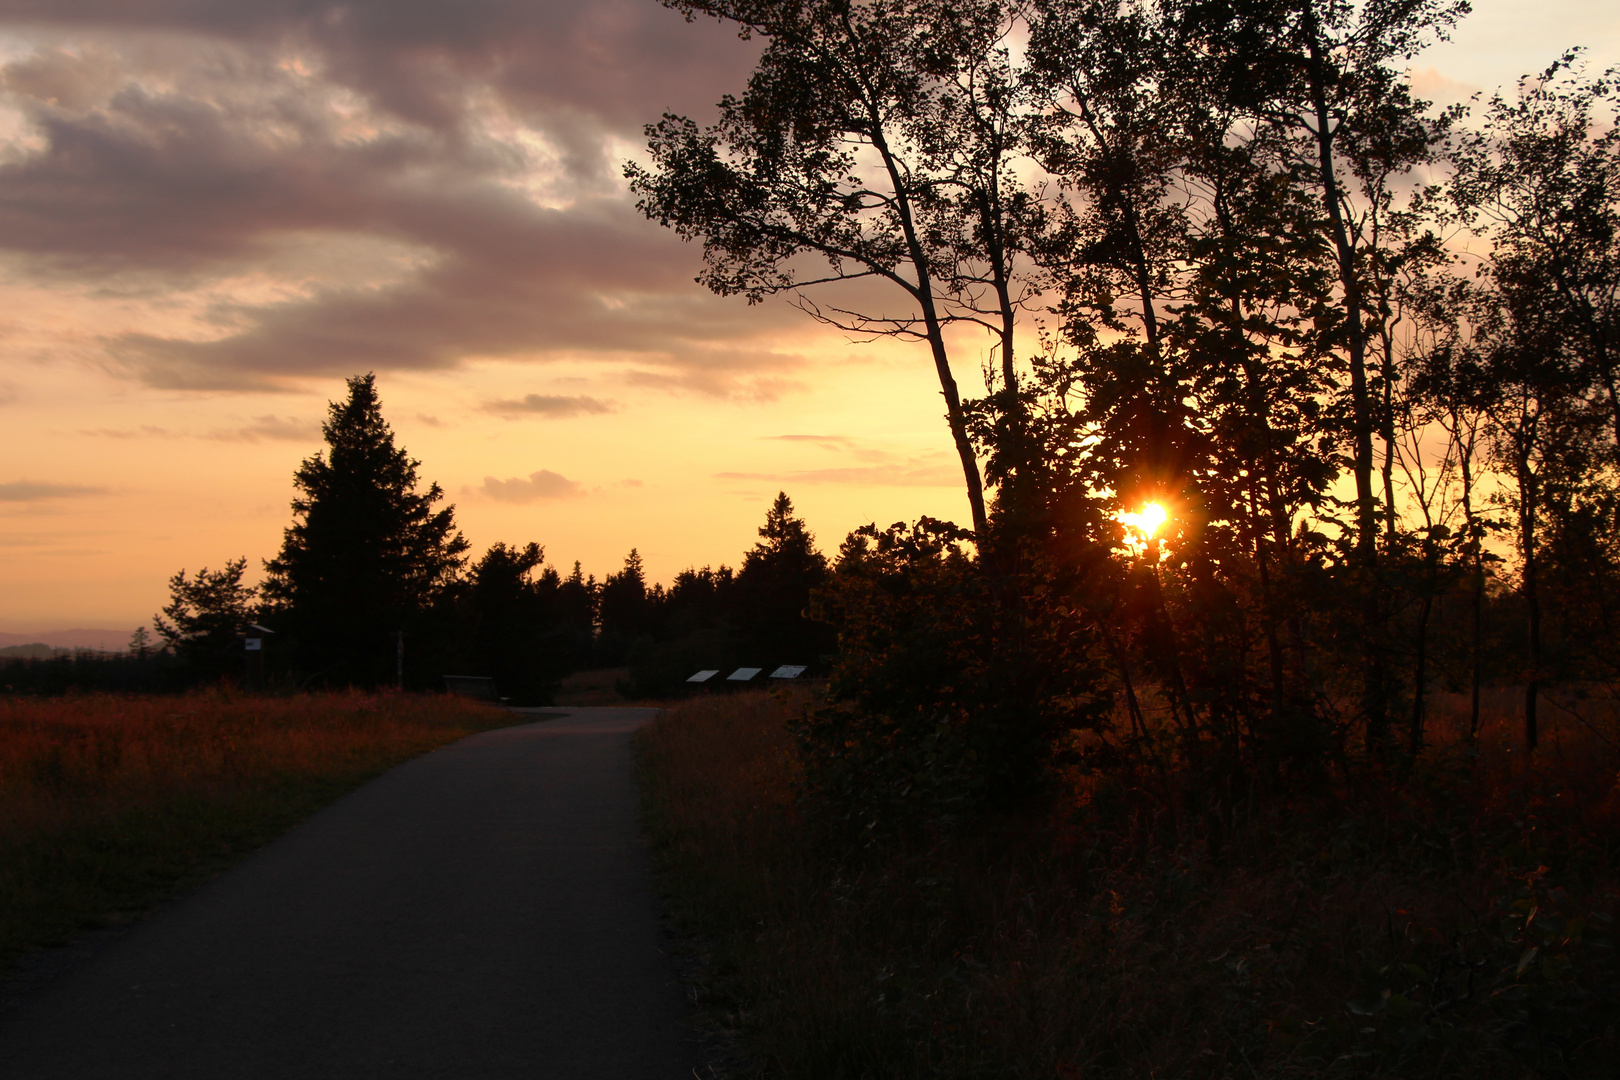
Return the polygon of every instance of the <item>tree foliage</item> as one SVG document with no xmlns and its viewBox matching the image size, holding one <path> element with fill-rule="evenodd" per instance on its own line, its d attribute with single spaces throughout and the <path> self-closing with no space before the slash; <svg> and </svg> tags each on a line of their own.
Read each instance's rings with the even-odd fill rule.
<svg viewBox="0 0 1620 1080">
<path fill-rule="evenodd" d="M 643 696 L 668 697 L 683 690 L 685 679 L 699 669 L 718 669 L 728 672 L 742 665 L 771 669 L 787 663 L 822 670 L 835 645 L 830 628 L 809 615 L 812 593 L 827 580 L 828 567 L 803 519 L 797 516 L 788 494 L 780 492 L 767 510 L 758 541 L 745 555 L 739 571 L 726 566 L 690 568 L 679 573 L 667 590 L 659 586 L 647 591 L 648 622 L 640 642 L 630 653 L 632 689 Z"/>
<path fill-rule="evenodd" d="M 298 658 L 307 675 L 330 684 L 375 684 L 389 680 L 393 670 L 396 632 L 414 634 L 429 627 L 428 612 L 461 569 L 468 544 L 456 529 L 453 507 L 435 508 L 444 495 L 436 482 L 419 491 L 418 462 L 394 444 L 393 432 L 383 417 L 373 374 L 348 379 L 348 399 L 332 403 L 322 431 L 328 448 L 303 461 L 294 476 L 293 523 L 285 530 L 281 553 L 266 562 L 265 597 L 296 646 Z"/>
<path fill-rule="evenodd" d="M 704 246 L 705 271 L 697 280 L 721 295 L 744 295 L 752 304 L 776 293 L 791 293 L 800 307 L 823 322 L 863 336 L 890 335 L 926 344 L 938 378 L 976 530 L 987 532 L 982 472 L 953 368 L 947 330 L 954 324 L 981 325 L 997 340 L 1002 412 L 1015 419 L 1019 408 L 1014 343 L 1020 315 L 1032 296 L 1019 261 L 1032 230 L 1039 229 L 1038 206 L 1016 176 L 1025 94 L 1012 62 L 1010 36 L 1017 23 L 1014 5 L 909 0 L 782 2 L 778 0 L 683 1 L 670 6 L 736 24 L 743 34 L 764 39 L 764 50 L 743 96 L 723 98 L 718 122 L 707 127 L 673 114 L 647 127 L 652 168 L 626 168 L 643 213 Z M 870 282 L 898 290 L 899 310 L 882 301 L 844 308 L 846 289 L 818 302 L 810 293 L 818 285 Z M 1003 431 L 1010 449 L 1016 422 Z"/>
<path fill-rule="evenodd" d="M 804 729 L 814 788 L 890 793 L 888 814 L 925 789 L 952 793 L 962 807 L 1002 805 L 1055 763 L 1188 768 L 1225 800 L 1237 776 L 1285 786 L 1394 760 L 1423 752 L 1427 701 L 1437 683 L 1471 686 L 1475 720 L 1483 671 L 1526 683 L 1526 739 L 1534 746 L 1536 703 L 1552 681 L 1603 676 L 1620 593 L 1615 362 L 1617 169 L 1614 76 L 1582 77 L 1573 54 L 1482 109 L 1437 109 L 1416 95 L 1405 72 L 1469 10 L 1450 0 L 1033 0 L 1029 4 L 878 2 L 684 4 L 682 10 L 729 20 L 766 43 L 745 94 L 724 99 L 712 127 L 674 116 L 648 127 L 653 166 L 630 173 L 644 213 L 705 245 L 705 285 L 755 301 L 780 291 L 846 330 L 914 335 L 937 359 L 976 325 L 988 344 L 983 397 L 946 394 L 951 434 L 987 490 L 981 514 L 970 467 L 971 531 L 931 522 L 853 532 L 815 604 L 841 636 L 833 683 L 840 702 Z M 851 279 L 898 287 L 914 306 L 893 317 L 875 289 L 832 309 L 804 290 Z M 1163 525 L 1141 527 L 1146 506 L 1163 508 Z M 1522 620 L 1510 649 L 1503 619 Z"/>
<path fill-rule="evenodd" d="M 205 567 L 189 578 L 184 568 L 169 579 L 170 601 L 153 619 L 153 626 L 167 647 L 209 677 L 230 672 L 239 665 L 240 638 L 257 611 L 258 588 L 244 583 L 246 557 L 227 561 L 221 569 L 212 572 Z M 146 646 L 144 626 L 137 634 L 143 660 Z"/>
<path fill-rule="evenodd" d="M 599 628 L 596 654 L 607 666 L 615 666 L 624 662 L 635 642 L 653 631 L 658 596 L 649 592 L 642 560 L 637 550 L 632 548 L 620 570 L 604 578 L 598 593 Z"/>
<path fill-rule="evenodd" d="M 532 542 L 521 548 L 497 542 L 472 567 L 462 601 L 473 625 L 462 630 L 471 647 L 468 673 L 493 677 L 500 693 L 517 705 L 549 704 L 559 679 L 573 669 L 574 654 L 568 626 L 563 614 L 563 583 L 556 569 L 545 565 L 543 548 Z"/>
<path fill-rule="evenodd" d="M 814 538 L 801 518 L 795 516 L 793 504 L 785 492 L 779 492 L 759 529 L 760 540 L 747 552 L 733 584 L 738 635 L 750 653 L 760 659 L 775 658 L 778 663 L 814 664 L 831 646 L 825 627 L 806 618 L 812 592 L 824 582 L 828 573 L 827 559 L 815 548 Z"/>
</svg>

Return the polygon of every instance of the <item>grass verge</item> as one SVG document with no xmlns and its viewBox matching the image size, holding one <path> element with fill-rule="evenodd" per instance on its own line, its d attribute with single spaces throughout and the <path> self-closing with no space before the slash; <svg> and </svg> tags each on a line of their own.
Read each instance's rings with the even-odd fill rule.
<svg viewBox="0 0 1620 1080">
<path fill-rule="evenodd" d="M 0 698 L 0 973 L 29 948 L 64 943 L 82 931 L 123 921 L 268 841 L 328 802 L 398 763 L 470 734 L 514 722 L 512 714 L 463 699 L 439 696 L 342 694 L 257 697 L 210 691 L 174 696 L 83 695 L 58 698 Z"/>
<path fill-rule="evenodd" d="M 718 1025 L 738 1031 L 754 1057 L 738 1074 L 814 1080 L 929 1077 L 1451 1077 L 1610 1076 L 1620 1053 L 1620 971 L 1615 949 L 1617 842 L 1614 762 L 1566 731 L 1564 747 L 1529 765 L 1511 754 L 1512 717 L 1494 719 L 1477 745 L 1439 745 L 1412 775 L 1301 795 L 1205 799 L 1199 812 L 1155 777 L 1078 777 L 1047 812 L 949 836 L 838 843 L 800 815 L 794 800 L 797 765 L 788 726 L 799 703 L 756 693 L 676 705 L 639 735 L 638 752 L 648 823 L 678 926 L 708 954 L 697 990 Z"/>
</svg>

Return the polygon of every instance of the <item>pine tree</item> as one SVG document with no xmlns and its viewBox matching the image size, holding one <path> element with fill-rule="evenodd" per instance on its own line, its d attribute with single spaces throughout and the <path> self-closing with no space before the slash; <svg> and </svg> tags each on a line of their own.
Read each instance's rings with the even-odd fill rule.
<svg viewBox="0 0 1620 1080">
<path fill-rule="evenodd" d="M 594 651 L 597 613 L 600 588 L 593 575 L 588 577 L 583 574 L 581 564 L 576 559 L 571 573 L 559 586 L 559 618 L 565 629 L 565 646 L 567 650 L 567 667 L 571 670 L 588 666 Z"/>
<path fill-rule="evenodd" d="M 796 517 L 790 497 L 779 491 L 758 533 L 760 540 L 746 555 L 736 579 L 736 620 L 743 651 L 757 664 L 812 663 L 831 646 L 827 628 L 804 617 L 811 591 L 825 581 L 828 573 L 827 559 L 815 549 L 814 538 L 803 519 Z"/>
<path fill-rule="evenodd" d="M 294 642 L 303 669 L 328 684 L 375 685 L 391 680 L 396 632 L 422 630 L 425 614 L 437 595 L 460 572 L 468 542 L 456 531 L 452 506 L 434 510 L 444 492 L 435 482 L 419 493 L 416 460 L 394 444 L 394 435 L 382 415 L 373 373 L 348 379 L 349 399 L 332 403 L 323 431 L 329 450 L 306 459 L 295 473 L 294 521 L 285 531 L 281 554 L 265 563 L 268 576 L 262 590 Z"/>
<path fill-rule="evenodd" d="M 622 663 L 634 641 L 651 632 L 656 603 L 647 588 L 642 560 L 637 550 L 632 548 L 621 571 L 604 579 L 599 590 L 600 631 L 598 638 L 599 660 L 608 665 Z"/>
</svg>

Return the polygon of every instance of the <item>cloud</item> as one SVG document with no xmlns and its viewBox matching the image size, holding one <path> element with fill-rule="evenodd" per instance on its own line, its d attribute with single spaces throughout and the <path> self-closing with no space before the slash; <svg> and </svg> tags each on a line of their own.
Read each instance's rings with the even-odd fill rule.
<svg viewBox="0 0 1620 1080">
<path fill-rule="evenodd" d="M 936 452 L 922 458 L 900 452 L 876 442 L 844 435 L 787 434 L 761 437 L 768 441 L 776 441 L 809 446 L 851 457 L 864 464 L 861 475 L 882 476 L 887 471 L 899 476 L 925 477 L 933 472 L 942 477 L 957 475 L 955 461 L 946 454 Z M 820 477 L 840 470 L 812 470 L 801 475 Z"/>
<path fill-rule="evenodd" d="M 914 461 L 905 463 L 767 473 L 723 472 L 715 474 L 716 479 L 755 481 L 763 480 L 783 484 L 835 484 L 904 487 L 956 487 L 963 483 L 962 473 L 943 463 Z"/>
<path fill-rule="evenodd" d="M 1414 93 L 1420 97 L 1446 104 L 1463 101 L 1479 91 L 1480 87 L 1453 79 L 1445 75 L 1436 67 L 1431 65 L 1427 68 L 1407 71 L 1408 78 Z"/>
<path fill-rule="evenodd" d="M 80 429 L 79 434 L 87 436 L 110 438 L 124 440 L 148 438 L 167 439 L 180 437 L 180 433 L 160 426 L 144 425 L 137 429 L 114 429 L 110 428 L 88 429 Z"/>
<path fill-rule="evenodd" d="M 513 478 L 503 481 L 491 476 L 485 476 L 481 489 L 484 494 L 498 501 L 517 503 L 525 503 L 541 500 L 575 498 L 585 495 L 585 490 L 581 484 L 549 470 L 540 470 L 530 474 L 528 479 Z"/>
<path fill-rule="evenodd" d="M 369 138 L 348 138 L 331 93 L 306 86 L 260 57 L 242 56 L 231 72 L 195 73 L 174 86 L 148 86 L 134 76 L 98 108 L 80 111 L 25 97 L 20 104 L 40 144 L 33 152 L 12 155 L 0 169 L 1 218 L 8 248 L 42 257 L 61 270 L 92 274 L 142 269 L 178 272 L 265 256 L 268 241 L 285 230 L 369 227 L 362 202 L 402 168 L 429 168 L 443 157 L 440 141 L 420 131 L 380 132 Z M 9 86 L 18 64 L 0 71 Z"/>
<path fill-rule="evenodd" d="M 0 502 L 28 502 L 48 499 L 85 497 L 105 494 L 107 489 L 100 487 L 46 482 L 19 481 L 10 483 L 0 483 Z"/>
<path fill-rule="evenodd" d="M 290 417 L 264 415 L 252 418 L 251 422 L 241 427 L 216 429 L 196 437 L 215 441 L 256 443 L 263 440 L 304 442 L 319 438 L 322 430 L 318 422 Z M 137 429 L 122 429 L 104 428 L 79 430 L 80 435 L 126 440 L 139 439 L 168 439 L 191 437 L 193 433 L 150 425 L 143 425 Z"/>
<path fill-rule="evenodd" d="M 633 210 L 608 198 L 562 211 L 511 204 L 511 196 L 493 190 L 483 204 L 400 207 L 401 223 L 442 254 L 398 281 L 374 286 L 318 285 L 289 300 L 218 307 L 214 317 L 231 332 L 201 340 L 127 331 L 104 342 L 119 365 L 154 386 L 199 389 L 278 389 L 290 378 L 339 376 L 362 369 L 423 371 L 454 368 L 468 358 L 540 359 L 584 355 L 613 360 L 630 354 L 662 370 L 639 372 L 629 381 L 722 396 L 772 398 L 797 385 L 760 370 L 796 367 L 799 357 L 737 348 L 735 342 L 776 328 L 796 315 L 785 307 L 754 309 L 700 292 L 685 281 L 694 252 L 633 216 Z"/>
<path fill-rule="evenodd" d="M 789 434 L 763 437 L 772 441 L 779 441 L 804 443 L 816 446 L 829 451 L 842 451 L 854 449 L 854 441 L 846 436 L 813 435 L 807 434 Z"/>
<path fill-rule="evenodd" d="M 146 40 L 166 35 L 294 53 L 302 68 L 375 101 L 393 115 L 427 126 L 453 128 L 480 106 L 474 87 L 521 115 L 544 114 L 632 131 L 667 107 L 687 111 L 711 104 L 745 78 L 760 45 L 738 40 L 734 30 L 704 18 L 688 24 L 680 14 L 644 0 L 464 0 L 455 4 L 401 4 L 396 0 L 316 0 L 295 4 L 209 0 L 17 0 L 7 5 L 8 22 L 84 35 L 140 33 Z"/>
<path fill-rule="evenodd" d="M 512 418 L 524 415 L 535 415 L 550 418 L 562 418 L 590 414 L 604 414 L 616 411 L 616 403 L 585 396 L 567 396 L 541 395 L 532 393 L 519 400 L 501 400 L 488 402 L 482 407 L 487 411 Z"/>
<path fill-rule="evenodd" d="M 239 428 L 216 430 L 205 437 L 218 441 L 258 442 L 262 440 L 305 442 L 320 438 L 323 430 L 318 422 L 288 417 L 283 418 L 272 415 L 255 417 L 252 422 Z"/>
<path fill-rule="evenodd" d="M 781 304 L 760 308 L 710 296 L 693 283 L 698 252 L 640 216 L 626 197 L 617 164 L 643 124 L 667 109 L 699 113 L 744 81 L 760 46 L 705 18 L 690 24 L 651 0 L 473 0 L 457 5 L 400 5 L 392 0 L 318 0 L 300 5 L 174 0 L 129 5 L 103 0 L 18 0 L 0 21 L 48 43 L 0 68 L 0 89 L 27 129 L 0 153 L 0 252 L 22 262 L 31 280 L 135 300 L 160 318 L 120 320 L 99 339 L 115 370 L 159 388 L 268 392 L 364 369 L 434 371 L 476 360 L 596 359 L 631 368 L 644 386 L 747 400 L 770 400 L 801 387 L 787 372 L 799 362 L 755 343 L 801 318 Z M 339 264 L 359 249 L 380 252 L 364 274 Z"/>
<path fill-rule="evenodd" d="M 444 428 L 448 426 L 446 423 L 435 416 L 423 413 L 417 413 L 414 418 L 417 422 L 432 428 Z"/>
<path fill-rule="evenodd" d="M 656 372 L 634 369 L 626 372 L 625 379 L 631 385 L 679 393 L 693 393 L 734 400 L 761 402 L 773 402 L 790 393 L 800 392 L 808 388 L 805 382 L 773 374 L 754 374 L 757 369 L 795 369 L 803 363 L 803 357 L 765 352 L 750 354 L 715 350 L 712 354 L 674 371 Z"/>
<path fill-rule="evenodd" d="M 0 532 L 0 548 L 28 548 L 32 549 L 53 547 L 62 541 L 62 534 L 54 533 L 20 533 Z"/>
<path fill-rule="evenodd" d="M 8 64 L 0 74 L 0 85 L 7 91 L 54 107 L 83 111 L 106 101 L 123 81 L 125 73 L 116 57 L 107 50 L 93 47 L 77 51 L 56 47 L 44 47 L 32 55 Z"/>
</svg>

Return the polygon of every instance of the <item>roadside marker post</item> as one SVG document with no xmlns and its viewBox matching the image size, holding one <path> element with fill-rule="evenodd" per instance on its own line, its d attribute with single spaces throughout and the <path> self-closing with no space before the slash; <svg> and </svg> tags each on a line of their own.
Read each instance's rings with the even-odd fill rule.
<svg viewBox="0 0 1620 1080">
<path fill-rule="evenodd" d="M 274 634 L 274 631 L 255 623 L 248 623 L 242 633 L 242 643 L 244 667 L 244 684 L 250 692 L 263 691 L 265 682 L 265 664 L 264 657 L 266 636 Z"/>
</svg>

